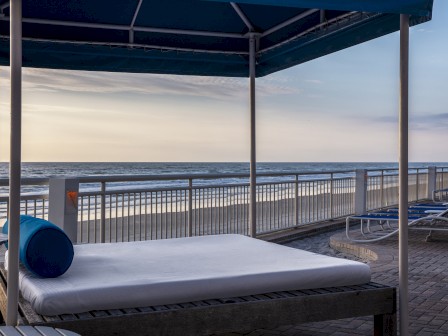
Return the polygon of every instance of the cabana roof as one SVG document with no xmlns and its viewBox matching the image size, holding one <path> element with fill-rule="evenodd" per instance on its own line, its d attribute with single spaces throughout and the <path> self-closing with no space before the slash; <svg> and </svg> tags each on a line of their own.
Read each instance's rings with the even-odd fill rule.
<svg viewBox="0 0 448 336">
<path fill-rule="evenodd" d="M 93 0 L 23 0 L 23 66 L 29 67 L 124 72 L 161 73 L 168 74 L 249 77 L 249 46 L 248 39 L 253 33 L 257 37 L 256 66 L 256 76 L 260 77 L 399 30 L 399 13 L 411 14 L 411 25 L 431 20 L 432 0 L 244 0 L 236 2 L 224 0 L 125 0 L 119 1 Z M 9 65 L 9 1 L 1 0 L 0 33 L 0 65 Z"/>
</svg>

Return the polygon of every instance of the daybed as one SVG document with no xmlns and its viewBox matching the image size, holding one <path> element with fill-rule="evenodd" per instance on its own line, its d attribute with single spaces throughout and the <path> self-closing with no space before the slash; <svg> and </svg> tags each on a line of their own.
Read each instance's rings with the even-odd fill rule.
<svg viewBox="0 0 448 336">
<path fill-rule="evenodd" d="M 24 268 L 20 269 L 20 315 L 24 324 L 52 326 L 71 330 L 86 335 L 203 335 L 218 332 L 264 328 L 280 325 L 371 315 L 375 315 L 375 335 L 396 335 L 396 297 L 395 288 L 370 283 L 370 270 L 365 264 L 329 257 L 286 247 L 238 235 L 222 235 L 143 242 L 81 245 L 75 246 L 75 258 L 69 270 L 59 278 L 49 279 L 39 278 Z M 1 268 L 1 312 L 5 314 L 5 271 Z"/>
</svg>

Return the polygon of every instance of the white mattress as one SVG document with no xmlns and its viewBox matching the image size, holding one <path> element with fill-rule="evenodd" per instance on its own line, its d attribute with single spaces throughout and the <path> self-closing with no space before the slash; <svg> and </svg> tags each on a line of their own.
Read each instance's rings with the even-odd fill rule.
<svg viewBox="0 0 448 336">
<path fill-rule="evenodd" d="M 198 237 L 126 243 L 76 245 L 75 256 L 71 267 L 65 274 L 57 278 L 39 278 L 21 267 L 20 274 L 20 287 L 23 297 L 30 302 L 35 311 L 44 315 L 54 315 L 66 313 L 76 313 L 94 310 L 128 308 L 177 303 L 200 300 L 265 293 L 274 291 L 317 288 L 336 286 L 362 284 L 370 281 L 370 268 L 365 264 L 348 260 L 330 257 L 237 235 L 219 235 Z"/>
</svg>

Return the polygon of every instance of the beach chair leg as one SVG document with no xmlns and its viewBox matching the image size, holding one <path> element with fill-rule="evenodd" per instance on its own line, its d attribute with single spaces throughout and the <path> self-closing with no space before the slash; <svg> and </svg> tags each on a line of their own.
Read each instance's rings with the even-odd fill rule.
<svg viewBox="0 0 448 336">
<path fill-rule="evenodd" d="M 426 237 L 425 241 L 427 242 L 431 242 L 433 241 L 432 236 L 432 231 L 430 230 L 428 235 Z"/>
<path fill-rule="evenodd" d="M 392 313 L 394 314 L 389 314 L 375 315 L 374 318 L 374 336 L 397 336 L 397 318 L 396 313 Z"/>
<path fill-rule="evenodd" d="M 360 221 L 361 234 L 364 236 L 365 236 L 364 225 L 364 221 L 362 218 Z"/>
</svg>

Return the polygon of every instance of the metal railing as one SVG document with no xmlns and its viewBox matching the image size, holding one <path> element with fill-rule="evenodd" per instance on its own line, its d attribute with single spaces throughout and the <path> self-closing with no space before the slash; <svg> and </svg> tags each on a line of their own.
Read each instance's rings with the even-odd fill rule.
<svg viewBox="0 0 448 336">
<path fill-rule="evenodd" d="M 100 183 L 100 191 L 79 192 L 78 219 L 78 239 L 80 243 L 95 242 L 124 241 L 170 238 L 200 235 L 233 233 L 248 234 L 249 202 L 249 186 L 247 182 L 238 183 L 204 184 L 205 179 L 247 179 L 247 175 L 225 174 L 227 175 L 162 176 L 166 180 L 175 180 L 184 186 L 169 188 L 123 189 L 109 189 L 107 184 L 120 181 L 127 181 L 127 177 L 101 177 L 94 179 L 80 179 L 80 183 Z M 337 172 L 327 173 L 316 172 L 304 174 L 295 173 L 259 174 L 259 178 L 287 178 L 287 181 L 257 182 L 257 233 L 261 234 L 347 215 L 353 212 L 353 198 L 354 182 L 352 177 L 334 178 L 335 174 L 347 174 L 351 172 Z M 311 175 L 322 175 L 330 178 L 321 178 L 305 179 Z M 159 176 L 147 176 L 145 180 L 161 180 Z M 133 177 L 134 182 L 145 177 Z M 194 181 L 203 181 L 199 186 Z"/>
<path fill-rule="evenodd" d="M 21 195 L 21 201 L 20 208 L 22 214 L 29 215 L 40 218 L 48 219 L 48 190 L 49 178 L 26 178 L 22 180 L 22 185 L 26 192 Z M 7 194 L 9 182 L 7 179 L 0 179 L 0 222 L 8 217 L 9 207 L 8 203 L 9 201 Z M 30 192 L 30 190 L 34 190 L 39 188 L 40 192 Z"/>
<path fill-rule="evenodd" d="M 114 242 L 170 238 L 201 235 L 233 233 L 248 234 L 249 210 L 249 192 L 248 175 L 240 174 L 221 174 L 217 175 L 107 176 L 79 177 L 78 212 L 77 239 L 79 243 Z M 342 217 L 353 214 L 355 207 L 355 171 L 286 173 L 257 174 L 257 234 L 262 234 Z M 398 171 L 394 169 L 366 171 L 366 209 L 371 210 L 398 204 Z M 22 195 L 21 213 L 48 219 L 48 197 L 49 179 L 24 179 L 23 183 L 28 191 L 37 186 L 42 192 L 26 193 Z M 413 201 L 427 198 L 428 178 L 428 169 L 410 169 L 409 182 L 409 200 Z M 435 183 L 437 188 L 448 187 L 448 168 L 440 167 L 437 171 Z M 7 218 L 8 206 L 8 198 L 0 195 L 0 220 Z M 148 186 L 148 182 L 158 183 L 166 180 L 165 186 Z M 7 180 L 0 178 L 0 187 L 7 187 Z"/>
<path fill-rule="evenodd" d="M 370 170 L 367 179 L 367 210 L 374 210 L 398 204 L 398 192 L 399 188 L 398 169 L 386 169 L 382 170 Z M 409 181 L 408 198 L 410 202 L 421 200 L 427 198 L 428 178 L 428 168 L 418 168 L 416 169 L 410 169 L 408 180 Z"/>
<path fill-rule="evenodd" d="M 436 189 L 438 190 L 443 189 L 447 189 L 448 187 L 448 167 L 437 167 L 436 170 Z"/>
</svg>

